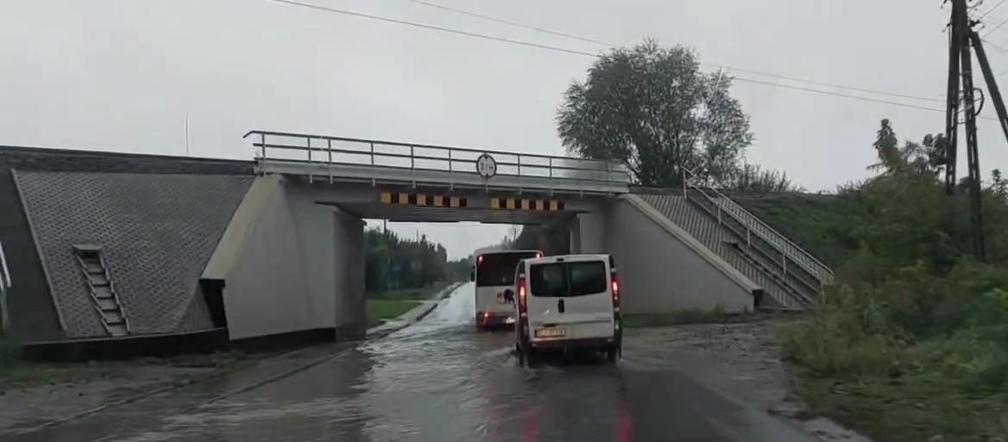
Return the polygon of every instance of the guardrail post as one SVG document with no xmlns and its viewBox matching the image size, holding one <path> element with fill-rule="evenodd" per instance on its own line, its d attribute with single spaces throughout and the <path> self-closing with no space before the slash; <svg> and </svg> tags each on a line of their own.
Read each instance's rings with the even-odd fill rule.
<svg viewBox="0 0 1008 442">
<path fill-rule="evenodd" d="M 415 171 L 415 148 L 411 144 L 410 149 L 410 163 L 412 187 L 415 189 L 416 188 Z"/>
<path fill-rule="evenodd" d="M 449 187 L 450 191 L 454 191 L 453 182 L 453 166 L 452 153 L 452 149 L 448 149 L 448 157 L 449 179 Z"/>
<path fill-rule="evenodd" d="M 327 148 L 328 164 L 329 180 L 330 186 L 334 181 L 333 177 L 332 156 L 332 140 L 327 138 Z"/>
<path fill-rule="evenodd" d="M 265 133 L 260 133 L 260 138 L 261 158 L 262 160 L 266 160 L 267 156 L 266 152 Z M 261 172 L 263 177 L 266 173 L 264 167 Z"/>
<path fill-rule="evenodd" d="M 375 187 L 376 185 L 376 179 L 375 160 L 374 143 L 370 141 L 370 158 L 372 178 L 372 186 Z"/>
<path fill-rule="evenodd" d="M 312 154 L 311 137 L 306 137 L 307 147 L 307 156 L 309 164 L 309 168 L 312 161 Z M 308 173 L 309 175 L 309 184 L 313 183 L 313 172 L 309 169 Z"/>
<path fill-rule="evenodd" d="M 518 194 L 521 195 L 522 193 L 522 185 L 521 162 L 521 156 L 520 154 L 516 154 L 517 160 L 517 165 L 518 187 Z"/>
<path fill-rule="evenodd" d="M 550 191 L 550 195 L 553 196 L 554 195 L 553 172 L 553 157 L 549 157 L 548 160 L 549 182 Z"/>
</svg>

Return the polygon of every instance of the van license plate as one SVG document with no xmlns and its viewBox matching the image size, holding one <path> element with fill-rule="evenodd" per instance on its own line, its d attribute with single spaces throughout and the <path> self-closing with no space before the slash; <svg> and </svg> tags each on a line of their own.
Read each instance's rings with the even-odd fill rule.
<svg viewBox="0 0 1008 442">
<path fill-rule="evenodd" d="M 566 331 L 564 328 L 556 327 L 546 328 L 538 329 L 534 332 L 536 337 L 562 337 L 566 336 Z"/>
</svg>

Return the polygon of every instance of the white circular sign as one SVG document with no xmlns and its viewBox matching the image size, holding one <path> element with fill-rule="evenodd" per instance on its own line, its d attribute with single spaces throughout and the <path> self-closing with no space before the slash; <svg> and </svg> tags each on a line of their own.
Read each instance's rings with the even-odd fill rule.
<svg viewBox="0 0 1008 442">
<path fill-rule="evenodd" d="M 480 176 L 486 179 L 493 177 L 496 173 L 497 165 L 495 160 L 489 154 L 485 153 L 478 157 L 476 164 L 476 169 Z"/>
</svg>

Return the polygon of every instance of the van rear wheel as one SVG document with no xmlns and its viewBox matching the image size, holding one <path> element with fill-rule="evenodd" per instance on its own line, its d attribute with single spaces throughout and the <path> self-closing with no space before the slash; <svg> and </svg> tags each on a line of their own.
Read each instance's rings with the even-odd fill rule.
<svg viewBox="0 0 1008 442">
<path fill-rule="evenodd" d="M 516 346 L 518 361 L 520 367 L 531 367 L 532 363 L 532 356 L 530 350 L 525 346 L 518 344 Z"/>
</svg>

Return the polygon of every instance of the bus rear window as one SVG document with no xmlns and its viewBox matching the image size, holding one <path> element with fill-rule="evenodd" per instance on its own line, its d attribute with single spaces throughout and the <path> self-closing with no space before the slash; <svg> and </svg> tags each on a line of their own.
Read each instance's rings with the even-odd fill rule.
<svg viewBox="0 0 1008 442">
<path fill-rule="evenodd" d="M 531 295 L 539 297 L 574 297 L 606 292 L 608 281 L 604 262 L 598 261 L 541 264 L 531 266 L 530 272 Z"/>
<path fill-rule="evenodd" d="M 523 252 L 521 253 L 509 253 L 487 254 L 481 255 L 481 258 L 477 265 L 476 274 L 476 286 L 508 286 L 514 284 L 515 269 L 519 261 L 528 258 L 532 258 L 536 256 L 536 252 Z"/>
</svg>

